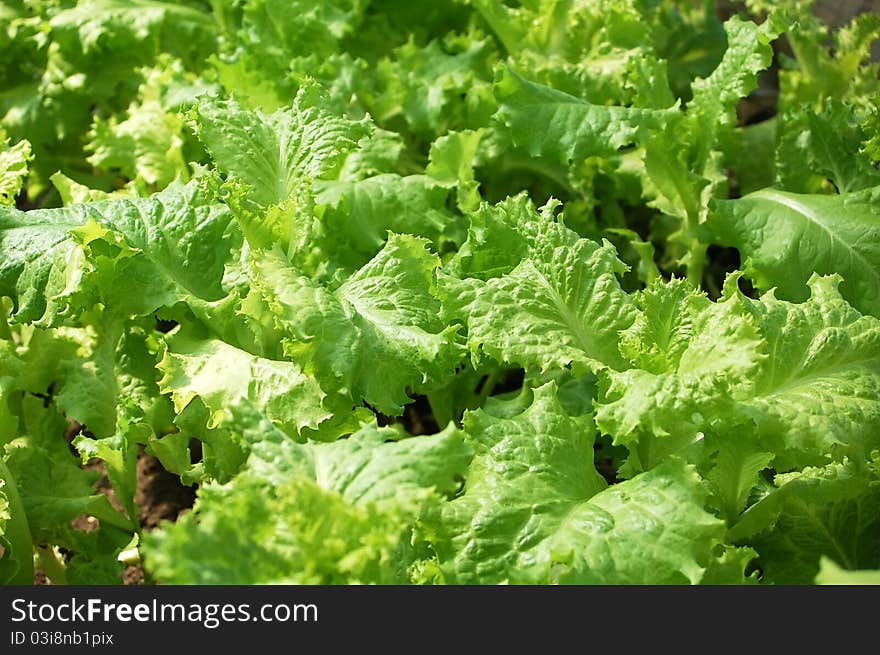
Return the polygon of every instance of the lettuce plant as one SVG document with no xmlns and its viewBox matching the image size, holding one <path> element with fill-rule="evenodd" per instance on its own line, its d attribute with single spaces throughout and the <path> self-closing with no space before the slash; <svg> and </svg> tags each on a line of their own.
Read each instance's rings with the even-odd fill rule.
<svg viewBox="0 0 880 655">
<path fill-rule="evenodd" d="M 151 580 L 175 584 L 794 584 L 876 582 L 880 566 L 880 88 L 871 46 L 880 36 L 880 17 L 865 13 L 830 35 L 804 2 L 753 2 L 722 22 L 712 2 L 609 0 L 590 2 L 462 0 L 421 5 L 393 0 L 225 0 L 173 2 L 47 0 L 7 3 L 0 11 L 0 432 L 0 583 L 29 583 L 37 566 L 55 583 L 112 584 L 135 552 Z M 149 456 L 198 493 L 193 509 L 149 531 L 139 523 L 137 459 Z"/>
</svg>

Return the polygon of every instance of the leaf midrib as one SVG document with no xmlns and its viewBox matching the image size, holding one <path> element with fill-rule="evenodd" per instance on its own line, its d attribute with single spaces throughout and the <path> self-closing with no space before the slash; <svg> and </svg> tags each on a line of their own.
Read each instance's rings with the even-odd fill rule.
<svg viewBox="0 0 880 655">
<path fill-rule="evenodd" d="M 812 523 L 826 540 L 826 543 L 834 549 L 840 561 L 846 569 L 852 569 L 856 568 L 849 555 L 846 551 L 844 547 L 828 527 L 825 521 L 818 514 L 815 507 L 805 502 L 803 499 L 795 497 L 792 501 L 796 504 L 808 521 Z"/>
<path fill-rule="evenodd" d="M 864 255 L 838 236 L 821 220 L 819 215 L 808 206 L 782 193 L 769 189 L 765 189 L 751 194 L 751 198 L 764 199 L 782 206 L 794 212 L 826 234 L 833 243 L 837 244 L 849 253 L 851 259 L 857 260 L 863 268 L 870 272 L 880 285 L 880 274 L 864 256 Z"/>
<path fill-rule="evenodd" d="M 531 267 L 539 283 L 547 292 L 550 299 L 563 321 L 564 326 L 573 334 L 577 346 L 590 358 L 605 363 L 602 358 L 597 355 L 598 347 L 588 336 L 576 315 L 566 303 L 556 289 L 536 266 L 532 265 Z"/>
<path fill-rule="evenodd" d="M 801 387 L 807 387 L 822 379 L 833 379 L 841 377 L 844 372 L 855 369 L 861 369 L 870 371 L 870 363 L 880 362 L 880 356 L 871 359 L 857 360 L 851 360 L 820 368 L 802 377 L 793 376 L 785 383 L 765 393 L 760 394 L 758 398 L 773 398 L 781 396 Z"/>
</svg>

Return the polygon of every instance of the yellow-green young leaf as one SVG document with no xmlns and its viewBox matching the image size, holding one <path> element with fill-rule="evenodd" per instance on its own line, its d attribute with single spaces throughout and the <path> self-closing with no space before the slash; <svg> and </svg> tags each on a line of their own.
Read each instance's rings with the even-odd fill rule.
<svg viewBox="0 0 880 655">
<path fill-rule="evenodd" d="M 732 390 L 741 386 L 747 389 L 764 354 L 757 325 L 740 297 L 734 294 L 713 303 L 702 294 L 694 291 L 681 279 L 669 282 L 657 281 L 637 297 L 640 313 L 630 329 L 621 333 L 621 350 L 635 367 L 622 371 L 605 371 L 596 413 L 597 426 L 617 443 L 632 445 L 638 443 L 636 471 L 650 468 L 672 453 L 680 452 L 702 438 L 701 434 L 717 424 L 740 420 L 733 411 Z"/>
<path fill-rule="evenodd" d="M 773 53 L 770 43 L 784 27 L 784 23 L 774 11 L 761 25 L 734 16 L 723 25 L 727 35 L 727 47 L 720 62 L 708 76 L 695 80 L 691 86 L 693 96 L 681 121 L 667 124 L 661 130 L 655 129 L 639 142 L 644 148 L 645 179 L 643 192 L 650 200 L 648 204 L 666 214 L 678 218 L 685 230 L 672 236 L 672 240 L 681 240 L 685 250 L 678 262 L 687 266 L 690 282 L 699 284 L 704 261 L 703 246 L 694 242 L 693 230 L 705 220 L 708 202 L 714 197 L 726 197 L 728 180 L 723 171 L 723 161 L 720 151 L 721 145 L 730 140 L 736 120 L 736 104 L 757 86 L 757 74 L 771 64 Z"/>
<path fill-rule="evenodd" d="M 122 197 L 128 197 L 137 195 L 130 185 L 111 192 L 94 189 L 79 183 L 60 172 L 56 172 L 49 179 L 61 197 L 62 205 L 66 206 L 83 203 L 106 200 Z"/>
<path fill-rule="evenodd" d="M 185 409 L 197 396 L 209 410 L 208 428 L 215 428 L 220 424 L 231 405 L 246 402 L 250 404 L 289 434 L 296 435 L 305 428 L 315 429 L 333 414 L 322 406 L 326 395 L 314 378 L 303 373 L 299 366 L 292 362 L 270 360 L 252 355 L 218 340 L 199 340 L 183 336 L 177 336 L 168 340 L 168 349 L 157 368 L 165 375 L 158 383 L 162 393 L 170 393 L 177 413 Z"/>
<path fill-rule="evenodd" d="M 760 24 L 733 15 L 724 25 L 728 46 L 720 63 L 708 77 L 696 80 L 692 86 L 693 98 L 687 106 L 689 117 L 693 119 L 689 127 L 694 131 L 690 135 L 697 147 L 705 153 L 713 146 L 714 137 L 720 129 L 732 127 L 736 121 L 736 103 L 751 92 L 757 85 L 757 74 L 770 66 L 773 58 L 772 41 L 776 39 L 786 26 L 784 17 L 776 12 L 771 12 L 767 19 Z M 697 162 L 705 162 L 704 154 L 697 157 Z"/>
<path fill-rule="evenodd" d="M 524 227 L 537 219 L 534 204 L 524 193 L 494 205 L 483 204 L 474 211 L 468 213 L 469 227 L 466 240 L 447 264 L 444 269 L 459 278 L 476 278 L 483 280 L 507 274 L 528 255 L 530 242 L 528 236 L 531 231 Z"/>
<path fill-rule="evenodd" d="M 246 109 L 233 99 L 204 98 L 198 102 L 191 115 L 198 136 L 210 154 L 217 169 L 245 191 L 237 214 L 252 247 L 269 248 L 277 244 L 287 247 L 293 230 L 289 223 L 292 218 L 276 217 L 274 221 L 266 221 L 265 213 L 271 208 L 289 203 L 305 192 L 314 180 L 333 176 L 342 166 L 346 155 L 355 148 L 358 140 L 370 133 L 370 124 L 365 120 L 358 122 L 334 115 L 324 94 L 316 84 L 304 84 L 290 105 L 267 115 L 259 110 Z"/>
<path fill-rule="evenodd" d="M 410 494 L 417 499 L 426 489 L 432 489 L 440 494 L 452 496 L 460 489 L 462 474 L 474 454 L 464 441 L 462 432 L 452 425 L 434 435 L 412 437 L 396 426 L 378 427 L 373 419 L 358 424 L 349 436 L 330 443 L 297 444 L 252 409 L 242 405 L 232 407 L 232 424 L 252 450 L 247 471 L 269 484 L 281 484 L 292 476 L 303 475 L 316 479 L 325 489 L 338 493 L 348 504 L 363 506 L 370 504 L 380 507 L 393 506 Z"/>
<path fill-rule="evenodd" d="M 122 121 L 112 117 L 106 120 L 98 118 L 94 121 L 86 149 L 91 153 L 87 160 L 96 167 L 111 170 L 118 170 L 130 180 L 137 180 L 144 183 L 154 190 L 163 189 L 179 176 L 186 180 L 189 176 L 188 166 L 183 153 L 183 118 L 175 112 L 167 111 L 160 100 L 161 84 L 170 76 L 169 72 L 158 69 L 151 71 L 139 90 L 139 100 L 130 104 L 126 116 Z"/>
<path fill-rule="evenodd" d="M 295 477 L 278 486 L 270 487 L 241 473 L 228 486 L 204 485 L 194 510 L 166 529 L 150 533 L 144 539 L 145 562 L 154 577 L 163 584 L 204 585 L 254 584 L 396 584 L 406 582 L 405 562 L 400 559 L 406 549 L 413 515 L 405 510 L 381 511 L 373 507 L 349 506 L 336 494 L 325 491 L 313 479 Z"/>
<path fill-rule="evenodd" d="M 17 196 L 21 190 L 25 179 L 28 173 L 28 165 L 32 158 L 32 153 L 30 143 L 24 139 L 11 146 L 4 130 L 0 126 L 0 205 L 10 205 L 14 203 Z"/>
<path fill-rule="evenodd" d="M 432 144 L 426 174 L 434 178 L 444 185 L 457 187 L 458 206 L 463 210 L 474 210 L 479 206 L 481 199 L 479 191 L 479 182 L 474 179 L 474 160 L 482 134 L 481 130 L 472 131 L 452 132 L 438 139 Z"/>
<path fill-rule="evenodd" d="M 782 67 L 779 73 L 779 106 L 782 112 L 806 102 L 819 111 L 827 99 L 844 97 L 866 107 L 871 107 L 871 97 L 880 90 L 880 82 L 877 75 L 878 65 L 871 57 L 871 46 L 880 34 L 880 18 L 875 12 L 867 11 L 854 16 L 848 25 L 842 25 L 829 39 L 829 27 L 810 10 L 810 5 L 794 0 L 774 3 L 783 6 L 789 13 L 789 27 L 786 36 L 796 57 L 790 66 Z"/>
<path fill-rule="evenodd" d="M 700 304 L 700 295 L 682 279 L 674 278 L 666 284 L 658 279 L 633 297 L 639 311 L 633 324 L 620 334 L 620 351 L 630 363 L 639 368 L 655 373 L 667 372 L 675 369 L 694 335 L 694 308 Z"/>
<path fill-rule="evenodd" d="M 712 468 L 705 476 L 712 488 L 724 517 L 731 523 L 736 521 L 740 512 L 746 507 L 750 493 L 758 481 L 758 476 L 774 459 L 774 453 L 760 450 L 762 445 L 747 435 L 732 433 L 728 433 L 719 438 L 719 449 Z"/>
<path fill-rule="evenodd" d="M 748 547 L 738 547 L 727 545 L 720 548 L 716 547 L 716 552 L 702 578 L 701 585 L 753 585 L 758 583 L 758 571 L 753 571 L 747 576 L 746 572 L 753 561 L 757 556 L 757 552 Z"/>
<path fill-rule="evenodd" d="M 824 556 L 820 560 L 819 572 L 816 576 L 815 583 L 822 585 L 880 585 L 880 568 L 871 570 L 847 570 L 842 568 L 831 558 Z"/>
</svg>

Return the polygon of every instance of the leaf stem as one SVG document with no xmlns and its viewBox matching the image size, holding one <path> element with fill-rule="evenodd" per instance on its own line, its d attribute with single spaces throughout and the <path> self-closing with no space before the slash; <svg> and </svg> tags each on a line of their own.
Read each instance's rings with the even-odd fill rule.
<svg viewBox="0 0 880 655">
<path fill-rule="evenodd" d="M 507 53 L 508 54 L 516 54 L 520 49 L 521 38 L 511 23 L 510 17 L 505 11 L 506 8 L 494 2 L 488 2 L 484 0 L 477 0 L 473 3 L 477 11 L 486 22 L 494 33 Z"/>
<path fill-rule="evenodd" d="M 5 530 L 5 537 L 10 546 L 10 558 L 18 561 L 19 565 L 17 570 L 5 583 L 19 585 L 32 585 L 34 573 L 33 566 L 33 549 L 31 535 L 27 517 L 14 480 L 11 473 L 7 467 L 0 451 L 0 477 L 4 482 L 2 489 L 8 503 L 10 518 L 6 521 Z M 0 573 L 6 569 L 5 563 L 0 560 L 4 565 L 0 567 Z M 4 583 L 1 578 L 0 583 Z"/>
<path fill-rule="evenodd" d="M 0 299 L 0 339 L 8 340 L 12 340 L 12 334 L 8 320 L 6 302 L 2 299 Z"/>
<path fill-rule="evenodd" d="M 527 157 L 513 151 L 506 153 L 500 161 L 499 172 L 503 174 L 512 171 L 523 171 L 540 175 L 558 186 L 574 198 L 586 198 L 587 196 L 583 191 L 575 188 L 567 178 L 565 170 L 560 167 L 556 167 L 533 157 Z"/>
<path fill-rule="evenodd" d="M 49 580 L 56 585 L 67 585 L 66 567 L 64 563 L 60 560 L 54 548 L 47 545 L 42 545 L 37 547 L 37 551 L 40 568 Z"/>
<path fill-rule="evenodd" d="M 492 371 L 487 377 L 479 393 L 480 394 L 474 394 L 474 398 L 477 400 L 476 407 L 481 407 L 486 401 L 493 391 L 496 384 L 497 384 L 500 373 L 499 371 Z"/>
<path fill-rule="evenodd" d="M 427 400 L 437 425 L 442 431 L 450 422 L 454 421 L 454 416 L 448 404 L 435 395 L 427 394 Z M 455 421 L 456 425 L 460 422 Z"/>
<path fill-rule="evenodd" d="M 703 275 L 707 260 L 707 252 L 708 246 L 694 238 L 688 245 L 688 253 L 686 267 L 686 274 L 688 282 L 696 289 L 701 289 L 702 285 Z"/>
</svg>

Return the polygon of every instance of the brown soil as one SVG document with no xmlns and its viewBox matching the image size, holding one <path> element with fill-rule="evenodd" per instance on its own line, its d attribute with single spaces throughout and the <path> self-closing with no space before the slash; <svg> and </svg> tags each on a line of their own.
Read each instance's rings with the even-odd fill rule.
<svg viewBox="0 0 880 655">
<path fill-rule="evenodd" d="M 137 486 L 135 501 L 139 509 L 138 520 L 142 529 L 148 531 L 156 527 L 164 520 L 174 521 L 180 514 L 193 506 L 195 499 L 195 489 L 181 484 L 179 477 L 165 470 L 156 458 L 141 452 L 137 465 Z M 122 577 L 123 585 L 139 585 L 145 583 L 145 573 L 141 564 L 126 566 Z"/>
<path fill-rule="evenodd" d="M 144 579 L 145 579 L 143 567 L 139 565 L 127 565 L 123 573 L 122 580 L 124 585 L 140 585 L 144 584 Z"/>
<path fill-rule="evenodd" d="M 137 466 L 137 477 L 138 483 L 135 501 L 139 509 L 138 521 L 144 530 L 154 529 L 162 520 L 175 520 L 181 512 L 192 507 L 195 500 L 195 489 L 183 485 L 178 476 L 165 470 L 156 458 L 142 453 L 139 458 Z"/>
</svg>

